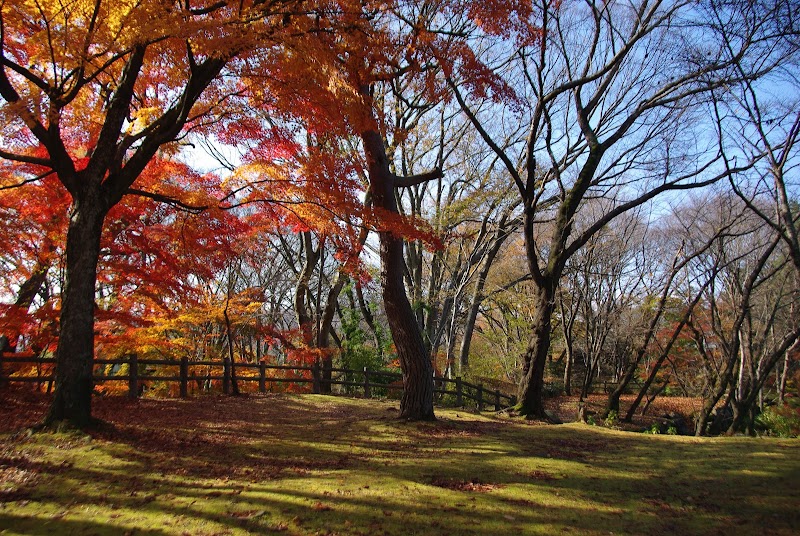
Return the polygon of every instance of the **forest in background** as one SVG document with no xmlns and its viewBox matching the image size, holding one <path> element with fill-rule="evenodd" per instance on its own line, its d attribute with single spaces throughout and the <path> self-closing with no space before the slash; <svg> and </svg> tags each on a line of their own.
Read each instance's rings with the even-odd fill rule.
<svg viewBox="0 0 800 536">
<path fill-rule="evenodd" d="M 0 5 L 0 167 L 0 293 L 4 349 L 56 357 L 56 394 L 46 422 L 90 422 L 93 358 L 148 358 L 308 364 L 403 371 L 402 418 L 433 419 L 433 374 L 500 381 L 518 392 L 518 413 L 545 419 L 543 397 L 560 391 L 585 398 L 597 384 L 612 385 L 606 411 L 627 420 L 654 393 L 700 397 L 695 431 L 752 432 L 761 410 L 797 413 L 800 270 L 797 139 L 800 132 L 799 23 L 795 5 L 779 0 L 570 2 L 375 1 L 123 2 L 37 0 Z M 620 414 L 620 395 L 638 392 L 635 406 Z"/>
</svg>

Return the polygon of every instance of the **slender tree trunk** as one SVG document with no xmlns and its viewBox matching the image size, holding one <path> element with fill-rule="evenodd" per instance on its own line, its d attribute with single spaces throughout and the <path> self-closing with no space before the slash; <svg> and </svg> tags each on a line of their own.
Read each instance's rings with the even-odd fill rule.
<svg viewBox="0 0 800 536">
<path fill-rule="evenodd" d="M 238 384 L 238 379 L 236 371 L 233 330 L 228 312 L 228 308 L 230 299 L 230 289 L 229 292 L 223 314 L 226 327 L 228 343 L 228 355 L 230 367 L 230 374 L 232 393 L 235 396 L 239 396 L 240 392 Z"/>
<path fill-rule="evenodd" d="M 320 387 L 322 394 L 330 394 L 332 385 L 333 352 L 330 348 L 330 338 L 333 328 L 333 321 L 335 314 L 339 296 L 349 278 L 340 269 L 333 284 L 329 290 L 322 316 L 319 330 L 317 336 L 317 347 L 324 352 L 322 359 L 322 382 Z"/>
<path fill-rule="evenodd" d="M 39 258 L 29 278 L 22 283 L 13 306 L 15 310 L 23 314 L 27 313 L 35 298 L 42 288 L 46 281 L 47 272 L 49 268 L 49 263 L 44 263 Z M 7 333 L 0 335 L 0 351 L 15 352 L 20 333 L 17 328 L 13 327 Z"/>
<path fill-rule="evenodd" d="M 499 251 L 506 239 L 511 233 L 502 233 L 505 227 L 501 223 L 501 229 L 500 234 L 488 252 L 480 271 L 473 291 L 465 323 L 461 346 L 459 352 L 459 362 L 461 371 L 467 369 L 469 364 L 469 354 L 471 342 L 481 303 L 483 302 L 484 297 L 483 293 L 490 270 Z M 506 221 L 505 215 L 502 222 Z"/>
<path fill-rule="evenodd" d="M 788 371 L 790 366 L 790 358 L 791 348 L 789 351 L 785 352 L 783 362 L 783 367 L 778 385 L 778 404 L 783 406 L 786 389 L 788 375 Z"/>
<path fill-rule="evenodd" d="M 66 250 L 66 275 L 62 298 L 59 339 L 56 355 L 56 386 L 55 395 L 44 422 L 44 426 L 52 426 L 60 422 L 79 428 L 86 428 L 91 423 L 91 397 L 93 388 L 92 375 L 94 351 L 94 330 L 95 288 L 102 227 L 107 211 L 105 203 L 96 192 L 94 197 L 87 194 L 80 200 L 73 202 L 68 228 Z"/>
<path fill-rule="evenodd" d="M 586 399 L 590 393 L 591 388 L 596 372 L 597 358 L 588 355 L 588 365 L 584 373 L 584 378 L 582 383 L 582 387 L 580 397 L 581 402 Z"/>
<path fill-rule="evenodd" d="M 466 370 L 469 366 L 469 355 L 471 344 L 471 340 L 473 335 L 476 322 L 482 299 L 481 290 L 476 286 L 472 296 L 472 299 L 467 313 L 467 317 L 465 322 L 464 331 L 459 352 L 459 370 Z"/>
<path fill-rule="evenodd" d="M 619 416 L 620 408 L 620 399 L 625 390 L 632 381 L 641 363 L 654 336 L 664 312 L 672 282 L 677 272 L 676 267 L 676 263 L 673 263 L 673 267 L 668 280 L 663 290 L 655 313 L 649 323 L 644 339 L 638 348 L 634 359 L 625 368 L 622 377 L 615 388 L 609 395 L 604 417 L 607 417 L 610 412 L 615 411 Z M 638 401 L 636 405 L 641 401 L 641 392 Z M 631 412 L 628 421 L 632 417 L 633 413 Z"/>
<path fill-rule="evenodd" d="M 373 315 L 364 297 L 362 288 L 360 283 L 357 282 L 355 286 L 356 295 L 358 300 L 359 307 L 363 317 L 369 328 L 375 342 L 377 354 L 379 357 L 383 357 L 383 347 L 384 343 L 382 335 L 377 326 Z"/>
<path fill-rule="evenodd" d="M 433 369 L 429 355 L 426 350 L 419 324 L 408 300 L 403 279 L 403 241 L 391 230 L 380 230 L 381 283 L 383 299 L 390 330 L 395 344 L 403 375 L 404 390 L 400 406 L 400 418 L 411 420 L 434 420 L 433 397 L 434 392 Z M 361 134 L 367 158 L 370 184 L 375 207 L 392 214 L 399 213 L 394 193 L 395 179 L 389 170 L 383 139 L 377 130 L 367 130 Z"/>
<path fill-rule="evenodd" d="M 562 331 L 564 336 L 564 354 L 565 364 L 563 380 L 563 385 L 565 396 L 571 396 L 571 386 L 573 370 L 574 357 L 573 334 L 573 329 L 576 313 L 570 308 L 568 313 L 565 306 L 563 293 L 559 298 L 559 305 L 561 316 Z"/>
<path fill-rule="evenodd" d="M 39 292 L 46 281 L 47 272 L 50 266 L 49 262 L 45 263 L 38 259 L 36 265 L 30 277 L 21 285 L 15 304 L 16 307 L 27 309 L 32 305 L 35 297 Z"/>
<path fill-rule="evenodd" d="M 307 298 L 310 292 L 310 283 L 315 267 L 320 256 L 321 247 L 315 250 L 310 232 L 306 231 L 302 233 L 303 249 L 305 255 L 304 262 L 295 288 L 294 299 L 294 306 L 298 324 L 305 343 L 310 345 L 313 341 L 312 333 L 313 319 L 309 314 L 308 309 Z"/>
<path fill-rule="evenodd" d="M 717 387 L 710 397 L 704 399 L 703 405 L 697 417 L 696 424 L 695 435 L 699 437 L 706 434 L 708 427 L 708 419 L 717 404 L 733 380 L 733 373 L 736 359 L 729 359 L 727 366 L 719 378 Z"/>
<path fill-rule="evenodd" d="M 669 355 L 670 351 L 677 340 L 680 334 L 691 318 L 692 312 L 702 297 L 704 291 L 710 283 L 710 279 L 696 292 L 695 296 L 685 311 L 680 321 L 674 330 L 668 342 L 652 367 L 650 373 L 638 393 L 635 399 L 629 408 L 624 418 L 624 422 L 631 422 L 634 414 L 636 410 L 646 395 L 650 387 L 655 380 L 658 372 L 663 363 Z M 640 347 L 641 356 L 643 357 L 646 347 Z M 651 323 L 651 328 L 655 327 Z M 640 360 L 640 356 L 636 357 Z"/>
</svg>

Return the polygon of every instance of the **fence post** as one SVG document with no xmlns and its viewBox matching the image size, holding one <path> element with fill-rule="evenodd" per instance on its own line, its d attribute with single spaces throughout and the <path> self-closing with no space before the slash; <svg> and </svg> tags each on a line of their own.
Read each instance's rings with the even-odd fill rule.
<svg viewBox="0 0 800 536">
<path fill-rule="evenodd" d="M 313 394 L 321 394 L 321 376 L 320 365 L 318 361 L 315 361 L 312 366 L 313 388 Z"/>
<path fill-rule="evenodd" d="M 462 379 L 460 376 L 456 378 L 456 407 L 463 407 L 463 384 Z"/>
<path fill-rule="evenodd" d="M 479 412 L 483 411 L 484 407 L 483 392 L 483 385 L 479 383 L 477 391 L 478 405 L 478 410 Z"/>
<path fill-rule="evenodd" d="M 230 393 L 230 363 L 229 358 L 225 357 L 223 360 L 223 393 L 227 395 Z"/>
<path fill-rule="evenodd" d="M 266 393 L 266 365 L 265 361 L 259 361 L 259 393 Z"/>
<path fill-rule="evenodd" d="M 495 393 L 495 411 L 500 411 L 501 407 L 501 394 L 499 390 L 495 390 L 494 395 Z"/>
<path fill-rule="evenodd" d="M 180 394 L 181 398 L 188 398 L 188 357 L 184 355 L 181 359 L 180 368 Z"/>
<path fill-rule="evenodd" d="M 135 352 L 129 355 L 129 398 L 134 399 L 138 398 L 138 356 Z"/>
<path fill-rule="evenodd" d="M 364 398 L 371 398 L 370 376 L 368 367 L 364 367 Z"/>
</svg>

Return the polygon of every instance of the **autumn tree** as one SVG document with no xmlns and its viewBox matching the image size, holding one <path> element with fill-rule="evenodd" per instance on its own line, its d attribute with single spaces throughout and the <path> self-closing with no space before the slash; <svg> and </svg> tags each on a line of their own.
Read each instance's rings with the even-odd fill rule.
<svg viewBox="0 0 800 536">
<path fill-rule="evenodd" d="M 137 179 L 159 152 L 209 115 L 232 89 L 216 83 L 229 58 L 244 49 L 243 36 L 248 33 L 268 35 L 281 21 L 289 3 L 281 1 L 232 6 L 222 3 L 194 8 L 189 2 L 176 4 L 156 0 L 126 5 L 98 0 L 73 2 L 4 3 L 1 8 L 0 95 L 3 99 L 3 144 L 0 155 L 6 162 L 36 167 L 36 172 L 19 174 L 23 182 L 53 174 L 72 196 L 66 242 L 66 275 L 61 308 L 57 362 L 57 391 L 46 420 L 51 425 L 64 421 L 79 427 L 88 426 L 91 416 L 92 368 L 94 336 L 95 285 L 102 227 L 108 212 L 128 194 L 159 196 L 159 192 L 145 192 L 134 187 Z M 244 22 L 262 20 L 260 26 Z"/>
<path fill-rule="evenodd" d="M 10 170 L 0 184 L 12 186 L 0 189 L 0 232 L 4 246 L 0 252 L 0 285 L 8 294 L 2 297 L 5 303 L 0 304 L 0 351 L 16 351 L 20 342 L 25 349 L 36 351 L 47 348 L 52 340 L 48 333 L 57 321 L 56 312 L 50 299 L 55 289 L 53 277 L 61 255 L 67 220 L 66 205 L 67 192 L 52 176 L 25 186 L 26 195 L 21 195 L 23 189 L 15 187 L 21 179 Z"/>
<path fill-rule="evenodd" d="M 377 87 L 403 80 L 414 86 L 425 102 L 436 102 L 444 96 L 440 68 L 480 71 L 481 66 L 460 36 L 459 27 L 474 26 L 474 20 L 481 20 L 495 33 L 507 32 L 513 26 L 528 28 L 525 7 L 512 4 L 488 8 L 476 2 L 450 2 L 417 4 L 401 2 L 352 2 L 344 0 L 311 12 L 309 16 L 292 18 L 300 37 L 291 43 L 283 43 L 292 51 L 288 54 L 264 59 L 280 66 L 270 70 L 281 75 L 266 80 L 272 93 L 282 95 L 285 110 L 294 110 L 319 132 L 325 130 L 346 139 L 355 139 L 359 142 L 373 207 L 370 224 L 378 231 L 380 245 L 382 298 L 403 373 L 404 388 L 400 416 L 409 419 L 433 419 L 433 370 L 423 338 L 405 289 L 403 269 L 403 236 L 414 236 L 415 225 L 399 214 L 396 190 L 439 178 L 443 172 L 438 168 L 411 175 L 394 173 L 387 149 L 387 126 Z"/>
<path fill-rule="evenodd" d="M 629 422 L 646 397 L 645 409 L 670 382 L 669 376 L 660 386 L 656 384 L 657 379 L 663 378 L 662 367 L 668 359 L 674 364 L 681 337 L 686 344 L 684 331 L 710 282 L 707 278 L 701 277 L 689 268 L 714 245 L 721 236 L 726 236 L 737 219 L 733 217 L 709 222 L 700 233 L 695 229 L 697 221 L 707 221 L 705 215 L 714 204 L 712 200 L 697 199 L 690 202 L 686 201 L 673 207 L 672 213 L 662 217 L 658 225 L 659 239 L 655 250 L 651 253 L 654 258 L 654 270 L 650 273 L 653 293 L 639 305 L 647 318 L 641 337 L 637 341 L 614 389 L 609 394 L 604 415 L 614 411 L 620 414 L 620 398 L 637 376 L 644 378 L 638 392 L 621 420 Z"/>
</svg>

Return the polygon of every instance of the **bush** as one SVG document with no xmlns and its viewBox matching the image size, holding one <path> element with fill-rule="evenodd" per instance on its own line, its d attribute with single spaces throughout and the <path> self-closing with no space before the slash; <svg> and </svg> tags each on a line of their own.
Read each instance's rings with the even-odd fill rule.
<svg viewBox="0 0 800 536">
<path fill-rule="evenodd" d="M 785 404 L 780 407 L 777 406 L 769 407 L 756 417 L 756 426 L 758 430 L 766 435 L 770 435 L 785 438 L 794 438 L 800 436 L 800 405 L 796 404 Z"/>
<path fill-rule="evenodd" d="M 612 410 L 608 414 L 604 421 L 605 427 L 613 428 L 617 426 L 618 422 L 618 415 L 617 411 Z"/>
</svg>

